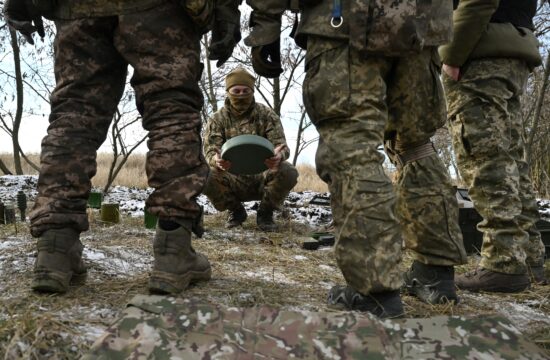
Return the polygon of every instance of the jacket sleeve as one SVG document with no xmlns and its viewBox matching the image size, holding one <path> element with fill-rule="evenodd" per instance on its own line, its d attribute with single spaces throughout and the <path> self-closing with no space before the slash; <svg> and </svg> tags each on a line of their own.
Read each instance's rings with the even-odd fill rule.
<svg viewBox="0 0 550 360">
<path fill-rule="evenodd" d="M 224 133 L 225 134 L 222 123 L 221 118 L 217 112 L 208 120 L 205 131 L 204 138 L 204 149 L 205 157 L 208 163 L 212 167 L 216 167 L 215 157 L 216 153 L 221 152 L 222 145 L 226 142 Z"/>
<path fill-rule="evenodd" d="M 290 156 L 290 152 L 286 142 L 286 140 L 283 126 L 279 117 L 276 113 L 271 110 L 269 110 L 266 114 L 267 119 L 266 124 L 266 138 L 276 147 L 279 145 L 284 144 L 285 148 L 282 152 L 283 160 L 287 160 Z"/>
<path fill-rule="evenodd" d="M 459 67 L 463 65 L 468 59 L 470 54 L 475 47 L 489 23 L 492 16 L 498 7 L 500 0 L 460 0 L 457 8 L 453 13 L 453 37 L 450 43 L 444 45 L 439 48 L 439 53 L 444 64 Z"/>
</svg>

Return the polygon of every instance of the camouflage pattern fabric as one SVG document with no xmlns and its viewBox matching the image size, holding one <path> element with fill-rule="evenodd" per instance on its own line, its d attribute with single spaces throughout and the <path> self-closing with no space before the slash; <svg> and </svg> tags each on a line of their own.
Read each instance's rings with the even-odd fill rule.
<svg viewBox="0 0 550 360">
<path fill-rule="evenodd" d="M 31 214 L 31 232 L 36 237 L 49 228 L 73 228 L 81 232 L 88 228 L 86 204 L 91 185 L 90 179 L 96 174 L 96 151 L 106 138 L 111 120 L 123 92 L 128 65 L 132 65 L 134 72 L 131 83 L 135 90 L 137 107 L 143 118 L 143 126 L 149 133 L 146 167 L 149 185 L 155 189 L 146 202 L 149 212 L 172 221 L 194 219 L 200 215 L 200 208 L 195 199 L 202 191 L 208 172 L 208 167 L 202 154 L 201 125 L 199 114 L 203 99 L 197 82 L 201 74 L 199 34 L 179 5 L 168 3 L 143 12 L 120 16 L 56 22 L 57 32 L 55 40 L 55 72 L 57 84 L 51 98 L 50 127 L 42 143 L 41 166 L 36 203 Z"/>
<path fill-rule="evenodd" d="M 480 266 L 498 272 L 514 274 L 526 273 L 526 266 L 541 266 L 544 261 L 544 248 L 540 234 L 533 225 L 539 218 L 537 205 L 529 175 L 528 165 L 524 160 L 524 144 L 522 138 L 520 99 L 528 77 L 529 71 L 525 62 L 517 59 L 496 58 L 471 61 L 461 69 L 462 78 L 457 82 L 444 74 L 444 83 L 447 93 L 449 109 L 449 124 L 453 137 L 453 143 L 460 172 L 469 189 L 469 194 L 477 211 L 482 215 L 483 221 L 478 224 L 478 229 L 483 232 L 482 258 Z"/>
<path fill-rule="evenodd" d="M 297 182 L 298 174 L 296 168 L 289 163 L 290 162 L 281 162 L 277 171 L 267 170 L 259 174 L 253 175 L 235 175 L 226 171 L 222 171 L 216 168 L 212 168 L 205 187 L 204 192 L 217 210 L 220 211 L 236 209 L 243 201 L 261 200 L 261 203 L 272 209 L 280 209 L 285 199 Z"/>
<path fill-rule="evenodd" d="M 398 289 L 402 283 L 400 270 L 402 235 L 408 248 L 412 250 L 414 258 L 431 265 L 456 265 L 467 261 L 458 222 L 458 207 L 455 195 L 444 166 L 435 154 L 408 164 L 401 170 L 395 190 L 383 169 L 384 156 L 377 150 L 384 140 L 391 141 L 397 152 L 428 141 L 438 127 L 445 123 L 444 99 L 438 75 L 438 56 L 434 48 L 424 50 L 418 54 L 399 58 L 363 57 L 344 42 L 314 37 L 308 39 L 308 52 L 321 55 L 307 59 L 307 72 L 304 84 L 304 101 L 309 115 L 321 136 L 318 152 L 324 155 L 316 157 L 318 173 L 328 178 L 337 237 L 335 252 L 338 264 L 348 284 L 361 293 Z"/>
<path fill-rule="evenodd" d="M 201 303 L 197 300 L 170 297 L 138 295 L 134 297 L 119 319 L 95 342 L 87 355 L 83 359 L 106 359 L 115 360 L 144 358 L 169 359 L 339 359 L 546 359 L 545 354 L 534 344 L 530 342 L 506 319 L 498 316 L 486 316 L 469 318 L 454 316 L 448 317 L 442 316 L 424 319 L 379 320 L 366 314 L 350 312 L 329 312 L 289 311 L 267 307 L 239 308 Z"/>
<path fill-rule="evenodd" d="M 48 18 L 59 20 L 66 20 L 96 17 L 111 16 L 134 13 L 150 9 L 170 1 L 171 0 L 33 0 Z"/>
<path fill-rule="evenodd" d="M 289 154 L 284 131 L 280 118 L 274 111 L 265 105 L 258 103 L 253 103 L 248 111 L 239 116 L 230 111 L 231 104 L 228 97 L 225 101 L 225 106 L 219 110 L 209 119 L 205 129 L 204 140 L 204 150 L 206 159 L 211 167 L 215 167 L 215 154 L 221 152 L 222 145 L 230 139 L 239 135 L 250 134 L 261 136 L 269 140 L 275 147 L 281 144 L 285 145 L 286 149 L 283 153 L 283 160 L 288 159 Z"/>
<path fill-rule="evenodd" d="M 331 0 L 307 1 L 300 1 L 301 18 L 295 38 L 297 43 L 306 48 L 304 40 L 312 36 L 316 36 L 334 39 L 349 40 L 351 47 L 358 51 L 387 55 L 401 55 L 407 52 L 416 52 L 426 47 L 433 47 L 447 42 L 451 39 L 452 9 L 452 2 L 447 0 L 435 0 L 424 2 L 413 0 L 377 0 L 369 1 L 357 0 L 341 1 L 341 9 L 340 18 L 335 18 L 335 2 Z M 281 15 L 293 2 L 274 0 L 246 0 L 253 9 L 252 23 L 253 29 L 245 40 L 246 46 L 257 46 L 269 44 L 279 38 L 281 29 Z"/>
</svg>

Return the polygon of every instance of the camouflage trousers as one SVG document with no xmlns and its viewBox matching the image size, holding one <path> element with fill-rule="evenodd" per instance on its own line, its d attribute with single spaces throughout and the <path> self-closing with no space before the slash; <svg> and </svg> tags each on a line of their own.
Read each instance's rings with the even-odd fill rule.
<svg viewBox="0 0 550 360">
<path fill-rule="evenodd" d="M 149 10 L 127 15 L 56 22 L 57 34 L 54 42 L 56 87 L 51 96 L 51 112 L 48 133 L 42 142 L 41 165 L 36 202 L 31 214 L 31 233 L 36 236 L 49 229 L 71 227 L 79 231 L 87 230 L 89 226 L 86 213 L 86 205 L 91 186 L 91 179 L 96 173 L 96 151 L 105 140 L 112 119 L 124 89 L 129 64 L 135 69 L 130 83 L 134 87 L 137 107 L 143 119 L 143 126 L 148 132 L 146 168 L 149 185 L 155 189 L 145 204 L 151 213 L 172 220 L 197 218 L 201 210 L 195 200 L 202 190 L 208 173 L 208 167 L 202 154 L 200 110 L 202 105 L 202 96 L 197 83 L 201 73 L 199 34 L 182 8 L 170 2 Z"/>
<path fill-rule="evenodd" d="M 529 176 L 529 166 L 524 160 L 524 146 L 521 135 L 522 131 L 520 97 L 526 84 L 529 71 L 524 61 L 512 59 L 485 59 L 472 61 L 462 68 L 462 78 L 457 82 L 445 75 L 444 82 L 447 93 L 449 108 L 449 125 L 452 131 L 454 148 L 460 172 L 469 190 L 469 194 L 477 211 L 482 215 L 483 221 L 478 224 L 478 229 L 483 232 L 483 240 L 481 266 L 488 269 L 505 273 L 518 274 L 527 272 L 526 266 L 541 265 L 544 260 L 544 248 L 540 234 L 533 225 L 539 218 L 538 208 Z"/>
<path fill-rule="evenodd" d="M 378 149 L 386 140 L 396 153 L 420 144 L 428 143 L 437 128 L 445 124 L 445 108 L 442 89 L 438 76 L 438 57 L 435 49 L 428 49 L 416 55 L 401 58 L 363 57 L 343 43 L 308 37 L 308 54 L 317 54 L 314 58 L 307 59 L 307 73 L 304 82 L 304 100 L 309 115 L 316 126 L 321 138 L 316 159 L 318 171 L 329 184 L 331 194 L 333 215 L 337 232 L 335 251 L 337 262 L 348 284 L 361 293 L 378 292 L 401 287 L 400 269 L 402 238 L 415 258 L 424 263 L 436 265 L 455 265 L 467 261 L 458 222 L 458 204 L 446 170 L 435 153 L 427 157 L 407 163 L 401 170 L 395 188 L 382 167 L 384 156 Z"/>
<path fill-rule="evenodd" d="M 204 192 L 217 210 L 220 211 L 236 209 L 242 202 L 247 201 L 260 200 L 263 205 L 273 209 L 280 209 L 285 199 L 297 182 L 298 173 L 295 167 L 286 161 L 281 163 L 277 171 L 268 170 L 256 175 L 241 175 L 237 176 L 226 171 L 221 171 L 215 168 L 211 169 Z"/>
</svg>

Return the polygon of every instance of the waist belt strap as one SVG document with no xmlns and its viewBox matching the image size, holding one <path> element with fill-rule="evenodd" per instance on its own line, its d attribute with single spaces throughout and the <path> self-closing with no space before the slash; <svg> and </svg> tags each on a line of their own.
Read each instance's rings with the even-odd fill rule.
<svg viewBox="0 0 550 360">
<path fill-rule="evenodd" d="M 434 147 L 432 141 L 424 144 L 408 149 L 401 153 L 396 156 L 399 163 L 400 167 L 402 167 L 411 162 L 436 154 L 436 151 Z"/>
</svg>

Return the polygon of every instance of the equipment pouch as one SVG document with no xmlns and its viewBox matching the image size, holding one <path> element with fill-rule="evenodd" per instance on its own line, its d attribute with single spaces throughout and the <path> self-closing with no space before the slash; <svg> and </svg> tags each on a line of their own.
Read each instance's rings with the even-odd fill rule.
<svg viewBox="0 0 550 360">
<path fill-rule="evenodd" d="M 180 0 L 180 5 L 184 8 L 186 12 L 191 18 L 202 34 L 208 32 L 211 28 L 213 24 L 214 12 L 214 0 Z"/>
</svg>

